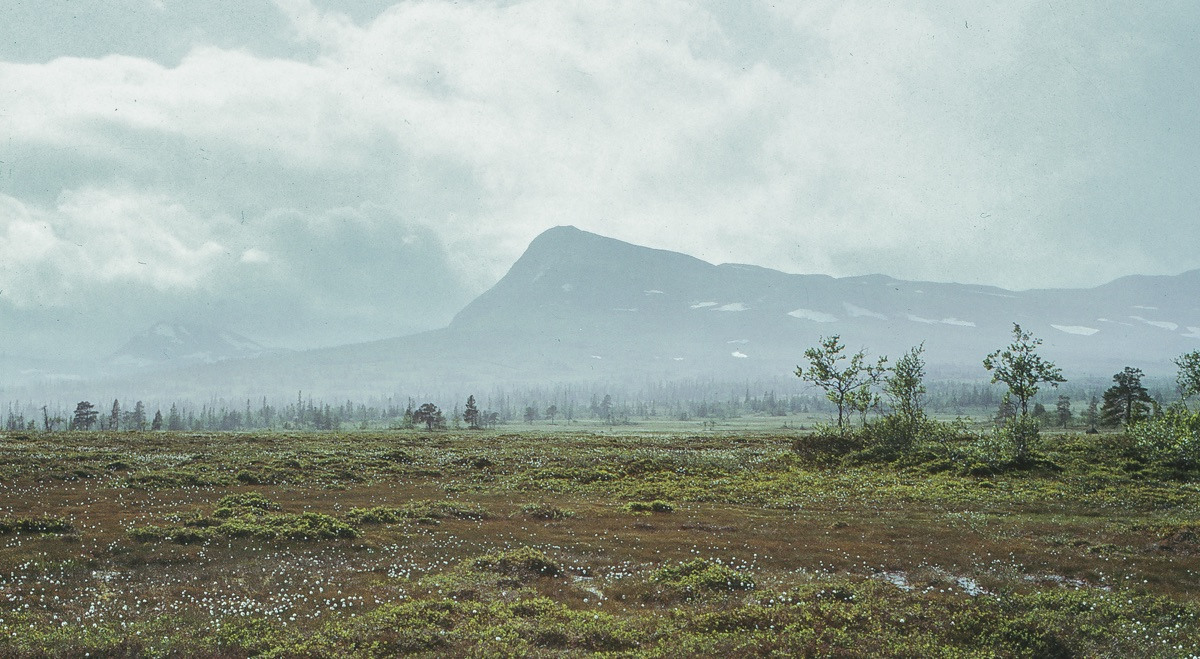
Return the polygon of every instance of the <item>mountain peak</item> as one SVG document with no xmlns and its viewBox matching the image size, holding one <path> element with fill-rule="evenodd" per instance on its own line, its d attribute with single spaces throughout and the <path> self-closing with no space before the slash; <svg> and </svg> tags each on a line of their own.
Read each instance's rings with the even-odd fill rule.
<svg viewBox="0 0 1200 659">
<path fill-rule="evenodd" d="M 255 341 L 230 331 L 199 324 L 160 321 L 133 336 L 125 345 L 110 357 L 109 363 L 121 366 L 143 367 L 167 363 L 208 363 L 229 359 L 258 356 L 269 351 Z"/>
</svg>

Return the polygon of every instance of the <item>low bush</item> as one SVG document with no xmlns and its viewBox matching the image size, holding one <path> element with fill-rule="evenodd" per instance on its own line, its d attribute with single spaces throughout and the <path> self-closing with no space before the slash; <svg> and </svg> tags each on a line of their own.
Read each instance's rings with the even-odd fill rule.
<svg viewBox="0 0 1200 659">
<path fill-rule="evenodd" d="M 750 590 L 755 587 L 754 581 L 744 574 L 725 565 L 702 559 L 695 559 L 677 565 L 667 566 L 659 569 L 651 577 L 652 582 L 681 590 L 690 593 L 702 591 L 735 591 Z"/>
<path fill-rule="evenodd" d="M 40 517 L 38 518 L 24 518 L 4 520 L 0 518 L 0 535 L 18 532 L 25 533 L 60 534 L 72 533 L 74 529 L 73 525 L 65 519 L 54 517 Z"/>
<path fill-rule="evenodd" d="M 573 511 L 560 508 L 549 504 L 541 503 L 530 503 L 522 506 L 520 510 L 522 514 L 533 519 L 550 520 L 561 520 L 575 517 L 576 513 Z"/>
<path fill-rule="evenodd" d="M 627 512 L 642 513 L 670 513 L 674 511 L 674 507 L 668 502 L 661 500 L 656 500 L 649 502 L 640 502 L 636 501 L 627 503 L 624 508 Z"/>
<path fill-rule="evenodd" d="M 490 518 L 490 512 L 476 504 L 463 504 L 454 502 L 421 500 L 409 502 L 403 506 L 378 506 L 370 508 L 353 508 L 346 514 L 346 518 L 354 523 L 369 524 L 381 524 L 396 523 L 406 519 L 425 524 L 437 524 L 444 518 L 479 520 Z"/>
<path fill-rule="evenodd" d="M 563 572 L 560 566 L 540 551 L 526 546 L 517 549 L 480 557 L 473 560 L 470 566 L 476 571 L 491 572 L 512 577 L 553 577 L 560 576 Z"/>
</svg>

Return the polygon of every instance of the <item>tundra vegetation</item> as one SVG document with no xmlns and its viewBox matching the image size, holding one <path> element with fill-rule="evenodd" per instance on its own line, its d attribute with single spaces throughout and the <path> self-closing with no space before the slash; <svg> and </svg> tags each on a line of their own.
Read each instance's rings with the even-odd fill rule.
<svg viewBox="0 0 1200 659">
<path fill-rule="evenodd" d="M 0 436 L 0 656 L 551 656 L 608 653 L 621 656 L 712 656 L 732 653 L 791 656 L 1186 656 L 1200 651 L 1200 427 L 1194 407 L 1197 358 L 1180 358 L 1179 400 L 1100 433 L 1048 430 L 1025 434 L 1021 456 L 1007 431 L 936 419 L 925 414 L 922 352 L 918 346 L 874 379 L 881 391 L 854 394 L 881 402 L 867 423 L 754 431 L 634 431 L 621 426 L 520 426 L 520 431 L 444 428 L 418 419 L 413 429 L 347 432 L 15 431 Z M 1027 405 L 1013 407 L 1036 430 L 1039 421 Z"/>
</svg>

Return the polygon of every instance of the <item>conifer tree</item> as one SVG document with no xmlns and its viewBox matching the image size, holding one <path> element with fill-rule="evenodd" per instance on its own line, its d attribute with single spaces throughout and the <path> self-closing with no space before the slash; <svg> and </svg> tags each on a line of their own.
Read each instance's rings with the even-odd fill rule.
<svg viewBox="0 0 1200 659">
<path fill-rule="evenodd" d="M 1130 424 L 1145 419 L 1148 415 L 1153 400 L 1141 382 L 1144 373 L 1139 369 L 1127 367 L 1113 376 L 1114 385 L 1104 392 L 1100 423 L 1104 426 L 1111 427 Z"/>
</svg>

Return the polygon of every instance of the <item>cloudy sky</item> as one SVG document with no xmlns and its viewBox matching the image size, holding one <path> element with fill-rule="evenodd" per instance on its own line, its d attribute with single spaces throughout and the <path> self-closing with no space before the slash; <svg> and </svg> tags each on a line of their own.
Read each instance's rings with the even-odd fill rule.
<svg viewBox="0 0 1200 659">
<path fill-rule="evenodd" d="M 560 223 L 717 262 L 748 262 L 788 271 L 987 283 L 1012 288 L 1090 286 L 1130 273 L 1173 274 L 1200 266 L 1200 121 L 1200 3 L 1003 0 L 997 2 L 698 0 L 407 0 L 7 0 L 0 16 L 0 352 L 109 351 L 156 320 L 209 320 L 273 345 L 303 347 L 384 337 L 443 324 L 464 302 L 496 281 L 536 234 Z"/>
</svg>

